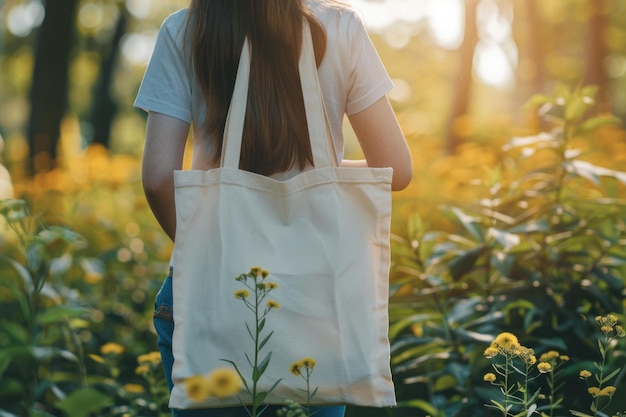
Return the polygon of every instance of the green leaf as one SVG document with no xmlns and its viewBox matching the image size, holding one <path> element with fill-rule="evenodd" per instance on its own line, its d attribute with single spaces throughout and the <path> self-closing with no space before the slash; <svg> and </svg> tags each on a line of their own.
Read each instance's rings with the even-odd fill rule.
<svg viewBox="0 0 626 417">
<path fill-rule="evenodd" d="M 28 344 L 29 335 L 27 330 L 24 326 L 19 324 L 12 321 L 4 320 L 0 320 L 0 329 L 4 332 L 4 337 L 8 337 L 9 341 L 14 345 L 24 345 Z"/>
<path fill-rule="evenodd" d="M 545 233 L 550 231 L 550 225 L 547 219 L 543 219 L 533 220 L 528 222 L 509 229 L 508 230 L 509 233 L 532 233 L 541 232 Z"/>
<path fill-rule="evenodd" d="M 435 392 L 440 391 L 442 391 L 458 386 L 458 383 L 456 378 L 451 375 L 448 375 L 444 374 L 436 380 L 433 388 Z"/>
<path fill-rule="evenodd" d="M 256 405 L 264 404 L 263 403 L 267 395 L 267 392 L 259 392 L 253 400 Z"/>
<path fill-rule="evenodd" d="M 60 306 L 54 306 L 45 310 L 40 314 L 38 315 L 37 320 L 38 323 L 43 325 L 48 324 L 58 323 L 72 318 L 83 317 L 91 312 L 88 309 L 80 307 Z"/>
<path fill-rule="evenodd" d="M 272 359 L 272 352 L 269 352 L 261 362 L 258 367 L 259 373 L 259 379 L 265 372 L 270 363 L 270 359 Z"/>
<path fill-rule="evenodd" d="M 245 387 L 248 392 L 250 392 L 250 390 L 247 382 L 245 378 L 240 371 L 238 367 L 234 361 L 224 359 L 220 359 L 223 361 L 228 363 L 232 365 L 239 376 Z"/>
<path fill-rule="evenodd" d="M 493 399 L 491 399 L 490 402 L 494 405 L 500 410 L 503 412 L 505 412 L 507 411 L 504 406 L 495 400 Z"/>
<path fill-rule="evenodd" d="M 578 417 L 593 417 L 593 416 L 588 414 L 573 410 L 570 410 L 570 412 L 573 416 Z"/>
<path fill-rule="evenodd" d="M 72 362 L 77 362 L 79 361 L 75 354 L 67 350 L 64 350 L 56 347 L 42 346 L 32 346 L 28 348 L 31 353 L 36 360 L 41 361 L 43 360 L 61 357 Z"/>
<path fill-rule="evenodd" d="M 451 260 L 448 265 L 452 277 L 456 280 L 460 278 L 471 271 L 478 260 L 481 256 L 483 252 L 484 248 L 480 246 L 473 249 L 465 251 L 462 251 L 460 255 Z"/>
<path fill-rule="evenodd" d="M 580 94 L 582 97 L 586 97 L 592 100 L 595 100 L 595 98 L 599 89 L 600 88 L 596 85 L 589 85 L 582 87 Z"/>
<path fill-rule="evenodd" d="M 56 402 L 55 406 L 73 417 L 86 417 L 91 414 L 110 406 L 114 404 L 113 398 L 93 389 L 87 388 L 85 389 L 81 389 L 73 392 L 64 399 Z"/>
<path fill-rule="evenodd" d="M 18 274 L 21 277 L 26 289 L 27 293 L 31 295 L 34 290 L 34 286 L 32 278 L 30 274 L 26 268 L 21 264 L 14 260 L 6 256 L 0 256 L 0 258 L 7 262 Z"/>
<path fill-rule="evenodd" d="M 591 106 L 593 103 L 583 97 L 575 97 L 566 104 L 564 116 L 567 121 L 574 121 L 580 119 Z"/>
<path fill-rule="evenodd" d="M 519 245 L 521 240 L 519 235 L 511 233 L 501 230 L 494 228 L 489 228 L 487 232 L 487 236 L 494 239 L 496 241 L 506 250 L 508 250 L 515 246 Z"/>
<path fill-rule="evenodd" d="M 575 135 L 582 135 L 590 133 L 602 127 L 610 125 L 621 125 L 621 120 L 617 116 L 611 115 L 607 115 L 603 116 L 600 116 L 588 119 L 579 125 L 575 130 Z"/>
<path fill-rule="evenodd" d="M 602 384 L 610 380 L 611 379 L 620 372 L 621 368 L 620 370 L 619 368 L 615 370 L 611 372 L 611 373 L 600 380 L 599 383 Z"/>
<path fill-rule="evenodd" d="M 245 325 L 248 332 L 248 333 L 252 339 L 253 340 L 255 340 L 255 337 L 253 333 L 250 328 L 250 327 L 246 321 Z"/>
<path fill-rule="evenodd" d="M 617 171 L 594 165 L 587 161 L 575 160 L 564 163 L 564 166 L 567 170 L 587 179 L 598 186 L 600 183 L 599 177 L 612 177 L 624 184 L 626 184 L 626 172 Z"/>
<path fill-rule="evenodd" d="M 472 237 L 478 241 L 482 241 L 483 239 L 480 226 L 479 225 L 481 218 L 468 215 L 460 209 L 456 207 L 451 207 L 450 211 Z"/>
<path fill-rule="evenodd" d="M 282 380 L 282 378 L 281 378 L 274 382 L 274 384 L 267 390 L 266 394 L 269 395 L 276 387 Z M 317 389 L 316 390 L 317 392 Z"/>
<path fill-rule="evenodd" d="M 559 143 L 558 139 L 553 135 L 549 133 L 543 132 L 537 135 L 522 137 L 514 137 L 502 148 L 505 152 L 516 148 L 527 147 L 539 144 L 548 145 L 551 147 L 558 147 Z"/>
<path fill-rule="evenodd" d="M 259 351 L 262 349 L 269 340 L 273 334 L 275 332 L 273 331 L 272 331 L 260 342 L 259 347 Z"/>
<path fill-rule="evenodd" d="M 438 410 L 433 405 L 428 402 L 424 400 L 418 399 L 415 399 L 407 401 L 402 401 L 398 403 L 398 407 L 404 407 L 417 408 L 422 410 L 431 415 L 438 415 Z"/>
<path fill-rule="evenodd" d="M 421 323 L 433 318 L 433 314 L 415 314 L 408 316 L 403 316 L 400 320 L 396 321 L 390 325 L 389 331 L 389 335 L 390 339 L 394 339 L 398 334 L 407 328 L 416 323 Z"/>
</svg>

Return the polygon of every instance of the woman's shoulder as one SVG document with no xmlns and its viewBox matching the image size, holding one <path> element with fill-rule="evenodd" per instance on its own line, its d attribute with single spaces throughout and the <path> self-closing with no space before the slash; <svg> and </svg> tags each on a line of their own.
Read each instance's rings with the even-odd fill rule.
<svg viewBox="0 0 626 417">
<path fill-rule="evenodd" d="M 178 34 L 184 27 L 186 23 L 188 9 L 184 8 L 177 11 L 167 16 L 163 21 L 161 25 L 161 30 L 166 30 L 174 34 Z"/>
<path fill-rule="evenodd" d="M 350 32 L 362 25 L 362 21 L 357 11 L 349 5 L 340 1 L 330 0 L 308 0 L 307 4 L 319 21 L 325 26 L 327 30 L 331 29 L 340 33 Z"/>
</svg>

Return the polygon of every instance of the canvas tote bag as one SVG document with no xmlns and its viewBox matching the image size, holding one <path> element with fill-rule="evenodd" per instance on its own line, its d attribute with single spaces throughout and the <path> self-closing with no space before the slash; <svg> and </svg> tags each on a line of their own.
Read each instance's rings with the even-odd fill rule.
<svg viewBox="0 0 626 417">
<path fill-rule="evenodd" d="M 183 379 L 229 365 L 224 359 L 234 361 L 249 381 L 251 370 L 245 355 L 254 356 L 253 345 L 245 325 L 254 326 L 250 311 L 232 294 L 243 286 L 234 278 L 256 265 L 270 272 L 268 280 L 280 285 L 270 296 L 282 306 L 268 314 L 264 332 L 275 331 L 261 353 L 272 352 L 270 364 L 259 382 L 260 390 L 267 391 L 277 380 L 281 381 L 266 399 L 266 403 L 279 404 L 291 400 L 306 404 L 303 380 L 289 374 L 290 363 L 304 357 L 313 357 L 317 362 L 310 380 L 311 389 L 318 388 L 313 404 L 352 404 L 368 406 L 393 406 L 396 402 L 390 368 L 390 352 L 388 338 L 388 275 L 390 263 L 389 235 L 391 208 L 391 168 L 338 168 L 326 122 L 309 27 L 305 23 L 300 67 L 303 92 L 315 167 L 286 181 L 281 181 L 238 169 L 250 64 L 247 40 L 243 48 L 225 134 L 221 167 L 207 171 L 191 170 L 174 172 L 177 224 L 174 252 L 173 292 L 174 296 L 173 375 L 174 386 L 170 401 L 171 408 L 199 408 L 251 404 L 251 398 L 244 390 L 239 396 L 195 402 L 186 397 Z"/>
</svg>

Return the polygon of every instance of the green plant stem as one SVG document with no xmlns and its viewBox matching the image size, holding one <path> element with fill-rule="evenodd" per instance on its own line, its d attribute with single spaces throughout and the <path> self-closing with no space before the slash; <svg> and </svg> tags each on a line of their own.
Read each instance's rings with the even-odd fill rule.
<svg viewBox="0 0 626 417">
<path fill-rule="evenodd" d="M 510 414 L 508 412 L 509 402 L 509 387 L 508 383 L 509 369 L 509 363 L 510 359 L 508 354 L 507 353 L 505 362 L 504 389 L 504 416 L 506 417 Z"/>
<path fill-rule="evenodd" d="M 609 344 L 609 340 L 605 333 L 603 347 L 600 352 L 601 356 L 601 363 L 599 369 L 600 374 L 598 379 L 599 383 L 598 389 L 602 389 L 603 382 L 604 377 L 604 370 L 606 362 L 606 351 Z M 598 416 L 597 412 L 602 410 L 599 408 L 599 406 L 601 396 L 597 396 L 594 400 L 595 406 L 593 411 L 594 413 L 594 417 Z M 602 409 L 603 409 L 607 406 L 605 405 Z"/>
<path fill-rule="evenodd" d="M 525 364 L 526 369 L 524 375 L 524 384 L 523 401 L 524 411 L 528 412 L 528 376 L 530 372 L 530 366 L 526 361 Z"/>
<path fill-rule="evenodd" d="M 307 408 L 306 406 L 307 417 L 310 417 L 310 410 L 311 398 L 310 383 L 310 379 L 311 369 L 307 368 L 306 370 L 307 374 L 306 378 L 307 392 Z"/>
<path fill-rule="evenodd" d="M 552 371 L 548 379 L 548 383 L 550 390 L 550 397 L 549 395 L 550 403 L 550 412 L 549 417 L 553 417 L 554 413 L 555 388 L 555 371 Z"/>
<path fill-rule="evenodd" d="M 255 307 L 254 311 L 255 315 L 255 331 L 254 346 L 255 344 L 254 353 L 253 378 L 252 394 L 253 404 L 252 413 L 252 417 L 257 417 L 258 413 L 257 415 L 259 405 L 257 402 L 257 385 L 258 377 L 257 372 L 258 366 L 259 344 L 260 329 L 259 322 L 259 289 L 257 284 L 256 286 L 256 277 L 254 278 L 255 286 Z"/>
</svg>

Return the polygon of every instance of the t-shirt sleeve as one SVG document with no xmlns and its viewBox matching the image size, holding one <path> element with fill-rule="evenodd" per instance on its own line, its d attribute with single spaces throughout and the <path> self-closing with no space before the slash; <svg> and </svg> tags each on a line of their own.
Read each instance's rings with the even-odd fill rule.
<svg viewBox="0 0 626 417">
<path fill-rule="evenodd" d="M 387 93 L 393 88 L 393 84 L 370 38 L 367 33 L 362 21 L 357 13 L 351 13 L 349 27 L 350 38 L 351 38 L 350 58 L 351 67 L 349 75 L 349 86 L 346 108 L 347 115 L 351 115 L 366 109 L 373 104 Z"/>
<path fill-rule="evenodd" d="M 134 105 L 146 111 L 151 111 L 160 113 L 191 123 L 192 119 L 192 91 L 187 69 L 186 60 L 182 51 L 182 39 L 181 32 L 185 30 L 172 24 L 172 16 L 164 21 L 158 33 L 154 49 L 146 70 L 137 96 Z"/>
</svg>

